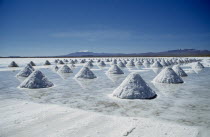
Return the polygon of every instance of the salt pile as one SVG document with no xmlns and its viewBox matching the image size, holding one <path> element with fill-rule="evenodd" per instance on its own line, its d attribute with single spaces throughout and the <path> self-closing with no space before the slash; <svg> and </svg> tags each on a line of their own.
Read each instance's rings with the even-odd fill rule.
<svg viewBox="0 0 210 137">
<path fill-rule="evenodd" d="M 93 67 L 93 65 L 91 61 L 89 61 L 83 66 L 85 67 L 89 67 L 89 68 Z"/>
<path fill-rule="evenodd" d="M 51 65 L 51 64 L 47 59 L 44 64 L 45 65 Z"/>
<path fill-rule="evenodd" d="M 92 79 L 96 78 L 95 74 L 87 67 L 83 67 L 75 76 L 75 78 L 81 78 L 88 79 Z"/>
<path fill-rule="evenodd" d="M 182 68 L 177 65 L 174 65 L 176 66 L 172 66 L 174 67 L 172 68 L 180 77 L 184 77 L 188 76 Z"/>
<path fill-rule="evenodd" d="M 98 66 L 102 66 L 102 67 L 107 65 L 103 62 L 105 61 L 100 61 L 98 64 Z"/>
<path fill-rule="evenodd" d="M 125 67 L 125 65 L 122 61 L 118 61 L 117 65 L 120 67 Z"/>
<path fill-rule="evenodd" d="M 48 80 L 41 71 L 37 70 L 35 71 L 27 78 L 20 84 L 20 88 L 27 88 L 32 89 L 41 88 L 45 88 L 52 87 L 53 85 L 53 83 Z"/>
<path fill-rule="evenodd" d="M 115 58 L 111 63 L 111 65 L 113 65 L 117 64 L 117 60 Z"/>
<path fill-rule="evenodd" d="M 183 81 L 181 77 L 176 74 L 172 68 L 167 67 L 161 71 L 153 80 L 154 82 L 161 83 L 165 83 L 174 84 L 183 83 Z"/>
<path fill-rule="evenodd" d="M 65 64 L 66 65 L 64 65 L 57 71 L 60 73 L 73 73 L 73 72 L 70 68 L 70 67 Z"/>
<path fill-rule="evenodd" d="M 8 66 L 9 67 L 20 67 L 15 63 L 17 62 L 12 61 Z"/>
<path fill-rule="evenodd" d="M 30 64 L 28 64 L 26 65 L 34 71 L 35 70 L 33 66 Z"/>
<path fill-rule="evenodd" d="M 64 64 L 64 63 L 61 59 L 60 61 L 59 59 L 58 64 Z"/>
<path fill-rule="evenodd" d="M 203 69 L 204 67 L 200 62 L 196 62 L 193 66 L 193 69 Z"/>
<path fill-rule="evenodd" d="M 151 68 L 162 68 L 164 66 L 161 65 L 159 61 L 155 61 L 151 66 Z"/>
<path fill-rule="evenodd" d="M 151 99 L 156 97 L 157 96 L 156 94 L 147 84 L 138 73 L 132 73 L 127 76 L 127 77 L 118 88 L 114 90 L 113 95 L 114 96 L 115 96 L 122 99 Z"/>
<path fill-rule="evenodd" d="M 135 64 L 136 66 L 140 66 L 143 65 L 140 61 L 136 61 Z"/>
<path fill-rule="evenodd" d="M 31 60 L 29 64 L 32 66 L 36 66 L 36 64 L 32 61 Z"/>
<path fill-rule="evenodd" d="M 149 67 L 150 64 L 148 60 L 145 60 L 143 63 L 143 64 L 145 67 Z"/>
<path fill-rule="evenodd" d="M 130 60 L 126 65 L 126 66 L 131 67 L 135 66 L 135 65 L 133 61 L 134 60 Z"/>
<path fill-rule="evenodd" d="M 53 65 L 53 70 L 56 71 L 58 71 L 59 68 L 56 64 L 54 67 Z"/>
<path fill-rule="evenodd" d="M 115 64 L 113 65 L 112 65 L 108 71 L 109 74 L 124 74 L 124 72 Z"/>
<path fill-rule="evenodd" d="M 20 77 L 27 77 L 34 71 L 29 67 L 31 66 L 27 65 L 15 76 Z"/>
<path fill-rule="evenodd" d="M 168 65 L 165 61 L 166 60 L 161 60 L 161 65 L 165 67 L 165 66 L 169 66 Z"/>
</svg>

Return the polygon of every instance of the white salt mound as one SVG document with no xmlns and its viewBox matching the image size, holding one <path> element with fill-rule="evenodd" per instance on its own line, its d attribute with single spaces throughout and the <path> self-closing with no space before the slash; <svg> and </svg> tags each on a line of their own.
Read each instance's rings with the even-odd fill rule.
<svg viewBox="0 0 210 137">
<path fill-rule="evenodd" d="M 176 84 L 183 83 L 183 82 L 182 78 L 178 75 L 176 73 L 172 68 L 167 67 L 161 71 L 153 80 L 155 82 L 159 83 L 163 83 Z"/>
<path fill-rule="evenodd" d="M 203 69 L 204 68 L 203 64 L 199 63 L 201 62 L 197 62 L 193 65 L 193 69 Z"/>
<path fill-rule="evenodd" d="M 18 76 L 23 77 L 27 77 L 34 71 L 28 66 L 30 65 L 27 65 L 15 76 L 20 77 Z"/>
<path fill-rule="evenodd" d="M 122 62 L 120 61 L 116 64 L 120 67 L 125 67 L 125 64 Z"/>
<path fill-rule="evenodd" d="M 17 62 L 12 61 L 8 66 L 9 67 L 20 67 L 15 63 Z"/>
<path fill-rule="evenodd" d="M 57 71 L 60 73 L 73 73 L 73 72 L 70 67 L 65 64 L 66 65 L 64 65 Z"/>
<path fill-rule="evenodd" d="M 41 88 L 45 88 L 52 87 L 53 85 L 53 83 L 48 80 L 41 71 L 37 70 L 35 71 L 27 78 L 20 84 L 20 88 L 27 88 L 32 89 Z"/>
<path fill-rule="evenodd" d="M 182 68 L 177 65 L 174 65 L 176 66 L 172 66 L 174 67 L 172 68 L 180 77 L 184 77 L 188 76 Z"/>
<path fill-rule="evenodd" d="M 151 66 L 151 68 L 162 68 L 164 66 L 161 65 L 159 61 L 155 61 Z"/>
<path fill-rule="evenodd" d="M 92 79 L 96 78 L 95 74 L 87 67 L 83 67 L 75 76 L 75 78 L 81 78 L 88 79 Z"/>
<path fill-rule="evenodd" d="M 134 60 L 131 60 L 125 65 L 129 67 L 135 66 L 134 62 L 132 61 Z"/>
<path fill-rule="evenodd" d="M 89 61 L 83 66 L 85 67 L 89 67 L 89 68 L 93 67 L 93 65 L 91 61 Z"/>
<path fill-rule="evenodd" d="M 29 63 L 29 64 L 26 65 L 34 71 L 35 70 L 33 66 Z"/>
<path fill-rule="evenodd" d="M 36 66 L 36 64 L 32 61 L 31 60 L 29 64 L 32 66 Z"/>
<path fill-rule="evenodd" d="M 98 66 L 105 66 L 107 65 L 103 62 L 105 61 L 100 61 L 98 64 Z"/>
<path fill-rule="evenodd" d="M 138 73 L 130 73 L 118 88 L 114 90 L 113 95 L 114 96 L 115 96 L 122 99 L 151 99 L 156 97 L 157 96 L 156 94 L 147 84 Z"/>
<path fill-rule="evenodd" d="M 53 70 L 56 71 L 58 71 L 59 68 L 56 64 L 54 67 L 53 65 Z"/>
<path fill-rule="evenodd" d="M 51 65 L 51 64 L 47 59 L 44 64 L 45 65 Z"/>
<path fill-rule="evenodd" d="M 124 72 L 115 64 L 113 65 L 112 65 L 108 71 L 109 74 L 124 74 Z"/>
</svg>

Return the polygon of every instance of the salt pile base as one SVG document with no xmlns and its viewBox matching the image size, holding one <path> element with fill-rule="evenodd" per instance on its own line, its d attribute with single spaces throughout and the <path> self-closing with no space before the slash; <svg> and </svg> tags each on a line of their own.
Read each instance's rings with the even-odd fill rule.
<svg viewBox="0 0 210 137">
<path fill-rule="evenodd" d="M 131 73 L 131 74 L 127 76 L 127 77 L 118 88 L 114 90 L 113 95 L 114 96 L 115 96 L 122 99 L 151 99 L 156 97 L 157 96 L 156 94 L 147 84 L 141 77 L 138 73 Z"/>
</svg>

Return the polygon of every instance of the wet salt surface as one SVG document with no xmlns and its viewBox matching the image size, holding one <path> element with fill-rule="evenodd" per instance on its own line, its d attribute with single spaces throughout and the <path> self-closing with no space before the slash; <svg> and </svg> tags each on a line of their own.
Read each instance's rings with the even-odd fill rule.
<svg viewBox="0 0 210 137">
<path fill-rule="evenodd" d="M 159 84 L 150 82 L 157 75 L 152 69 L 144 69 L 144 71 L 138 71 L 139 69 L 131 67 L 129 72 L 127 68 L 122 69 L 125 74 L 121 75 L 109 75 L 104 73 L 110 68 L 108 64 L 106 68 L 100 69 L 96 66 L 91 69 L 97 77 L 96 79 L 86 80 L 78 80 L 74 79 L 74 75 L 82 68 L 79 66 L 72 71 L 75 73 L 64 75 L 60 75 L 48 68 L 39 68 L 55 85 L 53 88 L 43 89 L 23 89 L 17 88 L 22 80 L 15 77 L 19 70 L 13 71 L 0 71 L 0 99 L 7 99 L 9 98 L 22 99 L 40 103 L 49 103 L 67 106 L 73 108 L 77 108 L 85 110 L 99 112 L 104 114 L 125 116 L 144 117 L 153 117 L 159 119 L 167 120 L 193 126 L 200 126 L 210 128 L 210 81 L 210 68 L 206 68 L 202 71 L 196 73 L 188 67 L 183 67 L 184 70 L 187 70 L 188 77 L 182 79 L 186 82 L 183 84 Z M 110 96 L 114 89 L 118 87 L 125 78 L 131 71 L 138 72 L 142 77 L 158 95 L 154 100 L 125 100 L 114 98 Z"/>
</svg>

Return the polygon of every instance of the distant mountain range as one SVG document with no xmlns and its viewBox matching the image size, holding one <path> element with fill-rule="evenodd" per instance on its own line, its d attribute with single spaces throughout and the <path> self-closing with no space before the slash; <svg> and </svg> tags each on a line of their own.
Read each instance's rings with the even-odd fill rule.
<svg viewBox="0 0 210 137">
<path fill-rule="evenodd" d="M 128 54 L 120 53 L 102 53 L 86 52 L 79 52 L 71 53 L 66 55 L 56 56 L 59 57 L 104 57 L 121 56 L 138 56 L 151 57 L 155 56 L 153 57 L 164 56 L 177 56 L 175 57 L 182 56 L 210 56 L 210 51 L 206 50 L 187 49 L 179 49 L 177 50 L 172 50 L 160 52 L 155 52 L 139 53 L 132 53 Z"/>
</svg>

